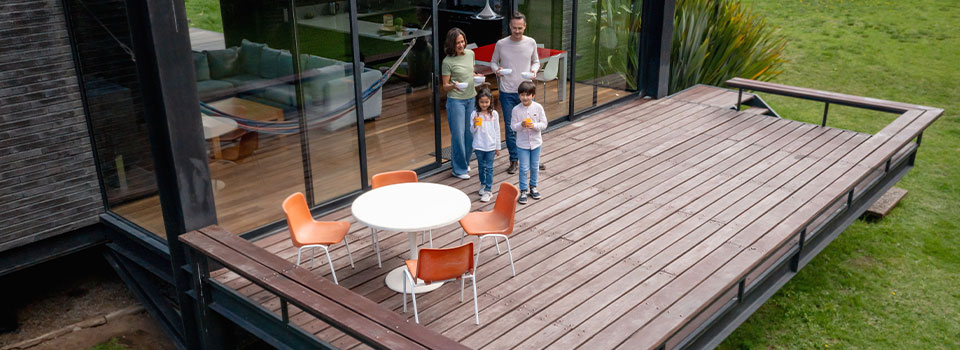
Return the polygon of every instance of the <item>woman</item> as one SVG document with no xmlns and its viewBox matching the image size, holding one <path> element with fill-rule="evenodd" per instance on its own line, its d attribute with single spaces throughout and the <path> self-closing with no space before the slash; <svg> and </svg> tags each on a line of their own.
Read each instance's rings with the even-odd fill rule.
<svg viewBox="0 0 960 350">
<path fill-rule="evenodd" d="M 466 35 L 461 29 L 454 27 L 448 31 L 444 45 L 444 51 L 446 55 L 442 62 L 442 88 L 447 94 L 446 110 L 451 137 L 451 158 L 453 176 L 463 179 L 469 179 L 469 162 L 472 151 L 472 135 L 468 127 L 469 119 L 474 110 L 476 91 L 474 87 L 474 54 L 472 50 L 466 49 Z M 465 87 L 458 87 L 456 83 L 466 83 Z"/>
</svg>

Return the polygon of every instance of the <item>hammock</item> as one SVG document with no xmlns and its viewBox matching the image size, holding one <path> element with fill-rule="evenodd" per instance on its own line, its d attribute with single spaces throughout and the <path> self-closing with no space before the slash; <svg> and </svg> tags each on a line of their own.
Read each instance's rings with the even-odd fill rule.
<svg viewBox="0 0 960 350">
<path fill-rule="evenodd" d="M 299 132 L 300 125 L 298 120 L 282 121 L 262 121 L 243 118 L 219 110 L 203 102 L 200 102 L 200 109 L 203 114 L 229 118 L 237 122 L 239 128 L 252 131 L 271 134 L 294 134 Z M 356 109 L 355 99 L 352 99 L 342 105 L 322 115 L 312 114 L 307 114 L 307 128 L 328 125 Z M 361 96 L 363 103 L 375 95 L 395 72 L 415 45 L 418 39 L 414 38 L 396 62 L 386 71 L 384 75 L 370 86 L 363 90 Z M 425 28 L 430 19 L 424 22 L 421 31 Z"/>
</svg>

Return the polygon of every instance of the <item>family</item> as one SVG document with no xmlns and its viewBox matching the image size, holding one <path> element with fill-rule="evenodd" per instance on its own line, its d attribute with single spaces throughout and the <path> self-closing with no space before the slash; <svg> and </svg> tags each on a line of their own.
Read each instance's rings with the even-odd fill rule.
<svg viewBox="0 0 960 350">
<path fill-rule="evenodd" d="M 501 107 L 510 162 L 507 172 L 511 174 L 519 173 L 520 204 L 526 204 L 528 198 L 540 199 L 542 194 L 537 190 L 542 142 L 541 132 L 547 128 L 548 122 L 543 106 L 534 101 L 537 86 L 530 80 L 540 68 L 536 40 L 524 35 L 527 20 L 522 13 L 514 12 L 509 24 L 510 35 L 497 41 L 490 64 L 499 78 L 499 100 Z M 481 201 L 486 202 L 492 199 L 493 171 L 494 156 L 499 155 L 501 149 L 499 115 L 494 106 L 491 92 L 487 88 L 475 89 L 475 74 L 473 50 L 466 49 L 467 37 L 461 29 L 455 27 L 448 30 L 444 46 L 445 57 L 441 65 L 442 87 L 447 96 L 446 109 L 451 138 L 452 176 L 462 179 L 469 179 L 471 151 L 476 154 L 481 188 L 479 192 Z"/>
</svg>

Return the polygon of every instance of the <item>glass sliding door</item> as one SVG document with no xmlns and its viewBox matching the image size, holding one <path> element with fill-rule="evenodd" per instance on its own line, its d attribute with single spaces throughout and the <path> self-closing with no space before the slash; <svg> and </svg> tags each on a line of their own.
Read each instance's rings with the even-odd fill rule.
<svg viewBox="0 0 960 350">
<path fill-rule="evenodd" d="M 363 68 L 361 89 L 370 96 L 364 104 L 364 129 L 368 177 L 380 172 L 404 169 L 415 169 L 434 163 L 436 159 L 434 92 L 432 81 L 434 70 L 433 56 L 436 52 L 432 46 L 434 32 L 430 20 L 432 9 L 431 0 L 366 1 L 357 1 L 357 26 L 360 46 L 359 50 Z M 374 84 L 382 79 L 386 79 L 378 90 Z"/>
<path fill-rule="evenodd" d="M 294 0 L 291 21 L 295 27 L 294 44 L 292 50 L 298 52 L 296 68 L 299 75 L 296 93 L 302 108 L 296 112 L 298 123 L 308 131 L 298 138 L 299 146 L 308 150 L 309 177 L 313 195 L 312 204 L 316 205 L 361 189 L 361 174 L 355 91 L 354 87 L 355 81 L 348 1 L 326 2 Z M 363 118 L 368 119 L 377 116 L 381 97 L 375 94 L 363 104 Z M 380 72 L 363 67 L 361 74 L 361 88 L 372 86 L 381 76 Z"/>
<path fill-rule="evenodd" d="M 575 110 L 580 111 L 604 104 L 624 96 L 637 90 L 636 82 L 638 71 L 639 49 L 640 12 L 642 0 L 577 0 L 579 8 L 578 14 L 577 41 L 576 51 L 579 57 L 576 64 Z"/>
<path fill-rule="evenodd" d="M 339 37 L 327 36 L 297 24 L 298 16 L 313 17 L 296 12 L 298 5 L 289 0 L 260 1 L 256 0 L 223 0 L 215 3 L 219 7 L 190 10 L 193 0 L 187 0 L 195 69 L 205 135 L 210 148 L 209 161 L 219 224 L 232 232 L 241 233 L 284 219 L 281 202 L 293 192 L 306 192 L 309 203 L 314 204 L 360 189 L 358 142 L 353 97 L 352 54 L 350 50 L 349 29 Z"/>
<path fill-rule="evenodd" d="M 570 78 L 568 69 L 571 47 L 572 13 L 572 2 L 560 0 L 518 0 L 517 5 L 518 10 L 526 16 L 528 24 L 524 35 L 534 38 L 539 46 L 540 71 L 533 80 L 537 86 L 536 101 L 542 104 L 547 114 L 549 121 L 569 116 L 569 100 Z"/>
</svg>

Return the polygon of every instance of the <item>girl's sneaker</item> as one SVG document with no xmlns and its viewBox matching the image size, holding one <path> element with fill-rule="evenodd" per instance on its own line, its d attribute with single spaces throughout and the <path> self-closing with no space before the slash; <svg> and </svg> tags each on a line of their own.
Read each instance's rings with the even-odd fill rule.
<svg viewBox="0 0 960 350">
<path fill-rule="evenodd" d="M 486 191 L 485 190 L 485 186 L 481 186 L 481 187 L 478 192 L 478 195 L 483 196 L 483 195 Z"/>
<path fill-rule="evenodd" d="M 529 191 L 529 195 L 531 199 L 537 200 L 541 198 L 541 194 L 538 191 L 536 187 L 531 187 Z"/>
<path fill-rule="evenodd" d="M 526 204 L 527 202 L 527 193 L 526 191 L 522 191 L 520 192 L 520 196 L 518 199 L 518 203 L 521 204 Z"/>
<path fill-rule="evenodd" d="M 480 201 L 483 202 L 488 202 L 490 201 L 492 197 L 492 193 L 490 192 L 482 191 L 483 193 L 481 194 Z"/>
</svg>

